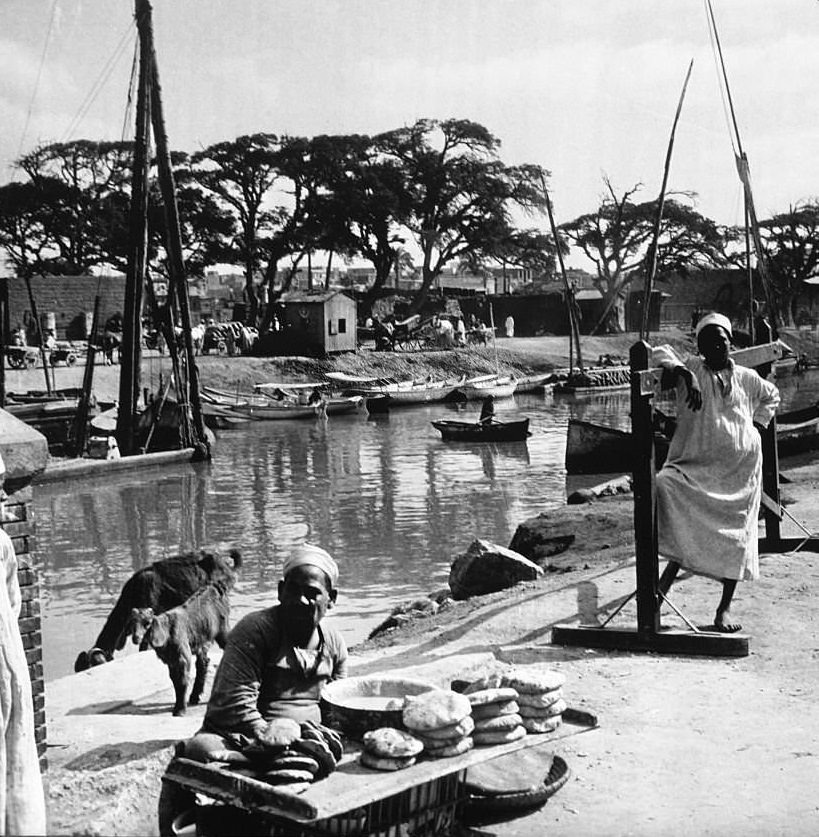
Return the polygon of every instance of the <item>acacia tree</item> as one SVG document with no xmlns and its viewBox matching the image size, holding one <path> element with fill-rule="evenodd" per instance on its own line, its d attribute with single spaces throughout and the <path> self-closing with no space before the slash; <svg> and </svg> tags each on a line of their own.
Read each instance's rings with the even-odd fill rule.
<svg viewBox="0 0 819 837">
<path fill-rule="evenodd" d="M 515 230 L 511 213 L 515 206 L 530 210 L 542 206 L 542 195 L 537 185 L 546 173 L 538 166 L 505 166 L 497 157 L 500 141 L 484 127 L 471 121 L 421 119 L 412 126 L 394 130 L 375 137 L 373 142 L 385 159 L 397 161 L 402 170 L 411 210 L 404 223 L 422 253 L 422 283 L 409 309 L 414 313 L 420 309 L 434 281 L 448 262 L 460 260 L 470 254 L 493 255 Z"/>
<path fill-rule="evenodd" d="M 559 230 L 596 265 L 595 285 L 603 296 L 604 316 L 592 332 L 605 322 L 608 332 L 624 331 L 626 291 L 633 280 L 645 274 L 647 260 L 653 239 L 657 200 L 636 203 L 632 198 L 642 187 L 638 184 L 618 195 L 606 176 L 604 180 L 607 191 L 598 209 L 561 225 Z M 716 224 L 679 199 L 693 200 L 694 194 L 686 193 L 665 200 L 657 250 L 657 268 L 659 272 L 675 270 L 683 273 L 691 268 L 722 265 L 727 263 L 725 234 Z"/>
<path fill-rule="evenodd" d="M 797 302 L 806 280 L 819 275 L 819 202 L 813 200 L 802 202 L 789 208 L 788 212 L 778 214 L 769 219 L 759 222 L 760 234 L 765 246 L 773 280 L 772 297 L 783 323 L 788 326 L 794 327 Z"/>
<path fill-rule="evenodd" d="M 11 182 L 0 187 L 0 247 L 3 247 L 18 276 L 31 276 L 36 273 L 47 272 L 46 268 L 49 262 L 49 250 L 50 244 L 46 230 L 47 224 L 48 202 L 45 198 L 43 189 L 30 182 Z"/>
<path fill-rule="evenodd" d="M 79 273 L 109 263 L 108 243 L 115 238 L 111 231 L 126 223 L 118 213 L 128 204 L 123 195 L 128 195 L 132 142 L 97 142 L 78 140 L 67 143 L 57 143 L 41 146 L 20 159 L 17 164 L 28 176 L 32 184 L 40 193 L 42 226 L 47 249 L 54 253 L 49 260 L 41 260 L 41 268 L 53 272 Z"/>
<path fill-rule="evenodd" d="M 248 323 L 256 321 L 258 310 L 258 300 L 254 283 L 255 272 L 262 268 L 265 252 L 264 231 L 278 222 L 276 210 L 268 208 L 272 193 L 280 177 L 279 140 L 274 134 L 258 133 L 214 144 L 192 156 L 191 181 L 214 197 L 218 205 L 232 217 L 236 232 L 232 239 L 224 243 L 225 260 L 244 265 Z"/>
</svg>

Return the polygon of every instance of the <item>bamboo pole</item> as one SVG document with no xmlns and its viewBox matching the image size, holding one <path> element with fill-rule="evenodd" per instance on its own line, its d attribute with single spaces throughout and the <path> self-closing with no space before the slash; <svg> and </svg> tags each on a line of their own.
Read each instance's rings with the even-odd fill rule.
<svg viewBox="0 0 819 837">
<path fill-rule="evenodd" d="M 662 182 L 656 211 L 652 241 L 649 251 L 649 260 L 648 269 L 645 281 L 644 298 L 640 336 L 640 341 L 647 341 L 649 334 L 649 324 L 650 302 L 657 265 L 657 259 L 658 245 L 667 184 L 672 156 L 675 134 L 693 65 L 693 57 L 689 64 L 676 110 L 668 143 Z"/>
</svg>

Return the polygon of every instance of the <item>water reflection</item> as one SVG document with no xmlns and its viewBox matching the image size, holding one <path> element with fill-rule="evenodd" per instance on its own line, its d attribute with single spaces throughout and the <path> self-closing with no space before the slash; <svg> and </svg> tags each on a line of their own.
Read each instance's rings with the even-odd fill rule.
<svg viewBox="0 0 819 837">
<path fill-rule="evenodd" d="M 220 436 L 212 463 L 180 466 L 39 487 L 35 490 L 36 552 L 43 569 L 44 661 L 46 680 L 68 673 L 78 650 L 92 643 L 126 579 L 136 569 L 172 553 L 197 548 L 240 549 L 245 560 L 233 599 L 233 619 L 273 602 L 284 556 L 291 546 L 308 538 L 328 548 L 339 561 L 341 596 L 334 617 L 351 644 L 361 640 L 399 602 L 445 586 L 452 557 L 478 536 L 506 545 L 519 522 L 565 501 L 565 428 L 569 415 L 628 428 L 628 395 L 579 398 L 525 395 L 497 403 L 497 415 L 529 417 L 532 434 L 526 443 L 457 444 L 443 443 L 429 421 L 458 413 L 477 416 L 477 408 L 436 405 L 398 410 L 371 422 L 364 415 L 338 416 L 325 421 L 253 423 Z"/>
</svg>

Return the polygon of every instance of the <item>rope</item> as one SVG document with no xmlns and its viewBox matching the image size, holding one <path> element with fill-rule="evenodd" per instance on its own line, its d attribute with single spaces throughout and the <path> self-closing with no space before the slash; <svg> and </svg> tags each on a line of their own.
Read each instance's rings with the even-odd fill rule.
<svg viewBox="0 0 819 837">
<path fill-rule="evenodd" d="M 63 136 L 62 142 L 68 142 L 107 82 L 120 56 L 124 50 L 128 36 L 135 25 L 134 21 L 131 21 L 92 86 L 69 125 Z"/>
<path fill-rule="evenodd" d="M 22 151 L 25 138 L 29 125 L 33 109 L 34 103 L 38 90 L 50 40 L 56 13 L 58 0 L 53 0 L 50 17 L 36 78 L 28 108 L 24 125 L 21 135 L 17 154 L 18 158 L 22 156 Z"/>
</svg>

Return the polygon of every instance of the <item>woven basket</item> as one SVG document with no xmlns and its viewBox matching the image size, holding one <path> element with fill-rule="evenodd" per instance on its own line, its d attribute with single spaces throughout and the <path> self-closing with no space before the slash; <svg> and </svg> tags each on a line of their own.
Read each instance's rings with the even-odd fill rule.
<svg viewBox="0 0 819 837">
<path fill-rule="evenodd" d="M 499 793 L 488 793 L 478 785 L 467 782 L 465 787 L 469 795 L 463 806 L 463 818 L 469 823 L 489 817 L 494 818 L 505 813 L 520 811 L 541 806 L 565 784 L 571 776 L 571 772 L 565 760 L 559 756 L 554 755 L 551 767 L 542 784 L 535 789 L 523 792 Z"/>
</svg>

